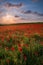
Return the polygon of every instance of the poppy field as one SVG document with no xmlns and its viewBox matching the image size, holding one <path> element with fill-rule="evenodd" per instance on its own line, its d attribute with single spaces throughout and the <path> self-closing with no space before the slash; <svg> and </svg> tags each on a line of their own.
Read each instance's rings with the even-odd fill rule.
<svg viewBox="0 0 43 65">
<path fill-rule="evenodd" d="M 43 24 L 21 24 L 23 25 L 18 25 L 4 26 L 0 26 L 0 65 L 43 65 Z"/>
</svg>

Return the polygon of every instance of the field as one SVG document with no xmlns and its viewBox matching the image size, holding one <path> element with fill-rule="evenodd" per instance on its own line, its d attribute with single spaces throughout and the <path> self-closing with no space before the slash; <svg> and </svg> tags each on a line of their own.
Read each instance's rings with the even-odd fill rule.
<svg viewBox="0 0 43 65">
<path fill-rule="evenodd" d="M 0 65 L 43 65 L 43 24 L 39 23 L 41 24 L 20 24 L 10 25 L 6 25 L 0 26 Z"/>
</svg>

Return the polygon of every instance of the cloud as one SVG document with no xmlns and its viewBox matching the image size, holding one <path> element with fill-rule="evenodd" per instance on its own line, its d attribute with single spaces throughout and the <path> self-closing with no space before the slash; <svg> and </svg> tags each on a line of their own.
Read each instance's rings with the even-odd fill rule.
<svg viewBox="0 0 43 65">
<path fill-rule="evenodd" d="M 42 16 L 43 16 L 43 14 L 38 13 L 40 14 L 37 15 Z"/>
<path fill-rule="evenodd" d="M 43 16 L 43 14 L 36 12 L 30 11 L 32 10 L 26 10 L 28 11 L 23 11 L 20 13 L 27 14 L 33 14 L 39 16 Z"/>
<path fill-rule="evenodd" d="M 5 0 L 0 0 L 0 2 L 3 2 L 7 0 Z"/>
<path fill-rule="evenodd" d="M 43 14 L 36 12 L 32 12 L 35 14 L 39 16 L 43 16 Z"/>
<path fill-rule="evenodd" d="M 16 18 L 19 18 L 21 16 L 15 15 Z"/>
<path fill-rule="evenodd" d="M 22 7 L 24 4 L 23 3 L 15 4 L 7 2 L 7 3 L 4 4 L 5 7 L 12 8 L 10 7 L 18 8 Z"/>
<path fill-rule="evenodd" d="M 36 2 L 40 0 L 32 0 L 32 2 Z"/>
<path fill-rule="evenodd" d="M 33 12 L 30 10 L 26 10 L 28 11 L 23 11 L 20 13 L 29 14 Z"/>
<path fill-rule="evenodd" d="M 3 0 L 0 0 L 1 3 Z"/>
<path fill-rule="evenodd" d="M 0 11 L 0 15 L 4 12 Z"/>
<path fill-rule="evenodd" d="M 38 17 L 37 16 L 35 17 L 35 16 L 32 16 L 32 17 L 29 16 L 28 18 L 22 17 L 22 18 L 18 18 L 18 15 L 13 16 L 8 14 L 7 16 L 5 15 L 0 18 L 0 24 L 15 24 L 15 23 L 29 23 L 30 22 L 32 23 L 32 22 L 43 22 L 43 17 Z M 17 16 L 15 17 L 15 16 Z M 16 17 L 17 17 L 17 18 Z"/>
</svg>

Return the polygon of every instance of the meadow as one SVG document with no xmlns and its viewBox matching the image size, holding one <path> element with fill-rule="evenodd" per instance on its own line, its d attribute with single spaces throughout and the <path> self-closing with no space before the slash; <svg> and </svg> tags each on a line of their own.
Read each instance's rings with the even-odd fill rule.
<svg viewBox="0 0 43 65">
<path fill-rule="evenodd" d="M 19 24 L 15 25 L 6 25 L 0 26 L 0 65 L 43 65 L 43 24 Z"/>
</svg>

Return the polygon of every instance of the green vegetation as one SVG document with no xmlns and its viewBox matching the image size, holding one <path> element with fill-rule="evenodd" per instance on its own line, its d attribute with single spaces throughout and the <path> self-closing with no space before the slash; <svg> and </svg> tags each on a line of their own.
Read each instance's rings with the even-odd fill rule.
<svg viewBox="0 0 43 65">
<path fill-rule="evenodd" d="M 43 65 L 43 43 L 41 45 L 41 42 L 43 42 L 43 39 L 39 34 L 35 34 L 30 36 L 30 38 L 28 35 L 24 35 L 24 32 L 19 33 L 21 32 L 18 31 L 13 32 L 11 35 L 9 31 L 9 33 L 7 32 L 4 33 L 5 35 L 0 36 L 0 65 Z"/>
</svg>

